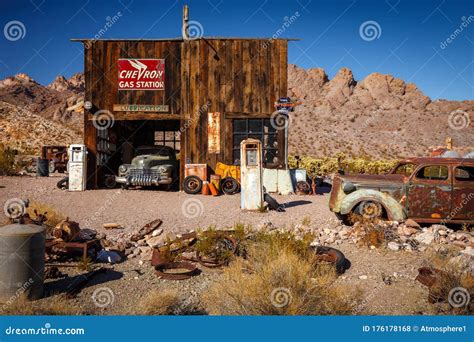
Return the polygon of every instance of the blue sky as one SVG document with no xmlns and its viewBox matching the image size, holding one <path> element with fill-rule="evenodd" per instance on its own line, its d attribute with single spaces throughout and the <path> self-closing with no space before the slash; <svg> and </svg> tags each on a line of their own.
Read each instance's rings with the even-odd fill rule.
<svg viewBox="0 0 474 342">
<path fill-rule="evenodd" d="M 0 37 L 0 79 L 24 71 L 42 84 L 49 84 L 59 73 L 68 77 L 83 69 L 82 44 L 69 42 L 70 38 L 93 37 L 106 25 L 108 17 L 120 14 L 119 18 L 101 38 L 163 38 L 180 36 L 182 7 L 186 2 L 190 7 L 190 19 L 197 21 L 202 25 L 205 36 L 269 37 L 275 35 L 302 39 L 289 44 L 289 62 L 305 68 L 322 67 L 332 78 L 342 66 L 352 69 L 357 81 L 374 72 L 387 73 L 414 83 L 432 99 L 442 98 L 456 100 L 474 99 L 474 0 L 334 0 L 252 1 L 194 0 L 190 1 L 146 0 L 63 1 L 53 0 L 1 0 L 0 5 L 0 23 L 3 33 Z M 22 32 L 14 30 L 15 26 Z"/>
</svg>

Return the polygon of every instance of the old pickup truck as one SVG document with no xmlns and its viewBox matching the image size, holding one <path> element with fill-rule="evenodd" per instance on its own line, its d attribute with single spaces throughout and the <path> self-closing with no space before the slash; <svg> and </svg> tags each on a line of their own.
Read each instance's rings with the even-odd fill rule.
<svg viewBox="0 0 474 342">
<path fill-rule="evenodd" d="M 410 218 L 420 223 L 457 223 L 474 224 L 474 159 L 464 158 L 412 158 L 400 161 L 388 174 L 380 175 L 338 175 L 334 177 L 329 203 L 330 210 L 346 223 L 351 223 L 350 217 L 376 218 L 400 221 Z"/>
</svg>

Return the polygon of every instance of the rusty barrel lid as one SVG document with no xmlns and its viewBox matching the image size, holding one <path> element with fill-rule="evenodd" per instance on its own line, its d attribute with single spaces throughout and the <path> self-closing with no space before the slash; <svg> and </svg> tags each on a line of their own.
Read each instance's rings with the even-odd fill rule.
<svg viewBox="0 0 474 342">
<path fill-rule="evenodd" d="M 0 228 L 0 236 L 26 236 L 33 235 L 44 232 L 45 228 L 42 226 L 30 224 L 9 224 L 11 225 L 7 225 Z"/>
</svg>

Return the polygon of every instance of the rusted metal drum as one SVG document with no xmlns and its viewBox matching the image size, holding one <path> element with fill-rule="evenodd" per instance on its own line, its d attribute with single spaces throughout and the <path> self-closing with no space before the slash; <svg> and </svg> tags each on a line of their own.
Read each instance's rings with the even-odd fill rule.
<svg viewBox="0 0 474 342">
<path fill-rule="evenodd" d="M 32 225 L 12 224 L 0 228 L 0 299 L 4 301 L 12 301 L 22 296 L 25 296 L 30 299 L 37 299 L 42 297 L 44 288 L 45 243 L 45 231 L 42 226 Z"/>
</svg>

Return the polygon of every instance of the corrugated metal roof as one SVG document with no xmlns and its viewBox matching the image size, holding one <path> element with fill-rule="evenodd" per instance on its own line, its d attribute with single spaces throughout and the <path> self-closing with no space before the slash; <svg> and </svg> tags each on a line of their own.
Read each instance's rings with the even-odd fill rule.
<svg viewBox="0 0 474 342">
<path fill-rule="evenodd" d="M 130 41 L 184 41 L 182 37 L 178 37 L 176 38 L 170 38 L 148 39 L 140 39 L 142 38 L 134 39 L 124 39 L 116 38 L 105 39 L 83 38 L 74 38 L 69 40 L 74 42 L 95 41 L 125 41 L 123 42 Z M 251 37 L 247 38 L 239 37 L 202 37 L 195 39 L 189 39 L 192 40 L 233 40 L 278 40 L 295 41 L 299 41 L 299 38 L 273 38 L 269 37 L 265 38 L 261 37 Z"/>
</svg>

